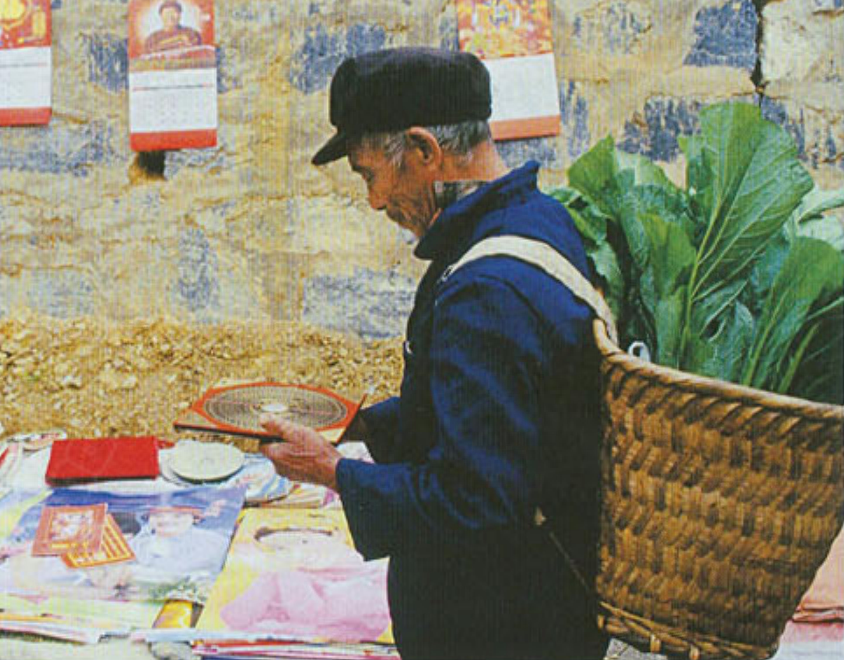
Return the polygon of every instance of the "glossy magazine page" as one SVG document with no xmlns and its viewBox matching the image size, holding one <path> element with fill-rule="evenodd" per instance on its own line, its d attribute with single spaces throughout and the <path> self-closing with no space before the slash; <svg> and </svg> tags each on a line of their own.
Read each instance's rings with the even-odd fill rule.
<svg viewBox="0 0 844 660">
<path fill-rule="evenodd" d="M 243 504 L 243 488 L 224 489 L 199 487 L 172 492 L 143 495 L 120 495 L 104 491 L 57 489 L 46 500 L 31 507 L 23 514 L 13 531 L 0 545 L 0 552 L 5 559 L 0 566 L 0 592 L 21 596 L 36 597 L 62 596 L 76 599 L 118 601 L 160 601 L 178 599 L 202 603 L 225 560 L 237 517 Z M 115 526 L 112 531 L 120 543 L 104 556 L 60 555 L 34 556 L 32 550 L 44 512 L 104 505 Z"/>
<path fill-rule="evenodd" d="M 367 562 L 353 549 L 346 521 L 341 510 L 247 510 L 235 536 L 225 568 L 215 584 L 197 626 L 200 631 L 229 632 L 234 640 L 240 634 L 260 638 L 328 643 L 393 642 L 386 590 L 386 560 Z"/>
</svg>

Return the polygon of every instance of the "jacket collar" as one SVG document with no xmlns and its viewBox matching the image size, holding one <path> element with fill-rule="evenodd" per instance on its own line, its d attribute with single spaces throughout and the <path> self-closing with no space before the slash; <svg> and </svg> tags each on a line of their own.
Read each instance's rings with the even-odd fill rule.
<svg viewBox="0 0 844 660">
<path fill-rule="evenodd" d="M 521 167 L 513 170 L 501 178 L 486 183 L 452 202 L 442 210 L 427 232 L 418 243 L 414 251 L 415 256 L 424 260 L 438 260 L 458 251 L 473 238 L 479 229 L 483 235 L 491 234 L 504 220 L 495 213 L 491 219 L 489 214 L 514 199 L 523 197 L 536 191 L 539 165 L 536 161 L 530 161 Z M 482 219 L 489 219 L 483 222 L 479 227 Z"/>
</svg>

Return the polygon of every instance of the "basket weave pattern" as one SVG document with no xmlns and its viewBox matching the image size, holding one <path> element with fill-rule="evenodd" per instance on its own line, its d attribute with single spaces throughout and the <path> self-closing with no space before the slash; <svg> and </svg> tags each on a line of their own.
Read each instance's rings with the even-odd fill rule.
<svg viewBox="0 0 844 660">
<path fill-rule="evenodd" d="M 827 553 L 844 519 L 844 407 L 815 403 L 687 374 L 645 362 L 621 351 L 607 338 L 603 323 L 595 321 L 595 338 L 602 355 L 604 428 L 600 565 L 596 591 L 605 611 L 599 622 L 612 634 L 648 650 L 700 658 L 768 658 L 775 652 L 778 638 Z"/>
</svg>

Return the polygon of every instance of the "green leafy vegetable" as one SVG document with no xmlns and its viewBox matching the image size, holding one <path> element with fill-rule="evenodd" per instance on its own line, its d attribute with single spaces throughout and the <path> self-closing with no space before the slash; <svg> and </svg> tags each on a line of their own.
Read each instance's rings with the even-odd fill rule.
<svg viewBox="0 0 844 660">
<path fill-rule="evenodd" d="M 598 279 L 618 323 L 623 344 L 641 339 L 659 364 L 773 391 L 841 402 L 844 359 L 844 253 L 844 230 L 838 220 L 822 215 L 827 211 L 844 206 L 844 190 L 826 191 L 818 189 L 798 159 L 795 144 L 784 129 L 764 119 L 756 106 L 735 103 L 712 106 L 701 111 L 699 134 L 680 140 L 687 161 L 686 190 L 676 187 L 658 166 L 643 157 L 618 151 L 608 136 L 569 168 L 569 187 L 552 192 L 570 211 L 583 239 Z"/>
<path fill-rule="evenodd" d="M 758 387 L 767 386 L 776 391 L 785 391 L 799 365 L 799 359 L 816 332 L 825 314 L 842 307 L 841 287 L 844 282 L 844 258 L 835 248 L 821 240 L 799 237 L 794 241 L 783 265 L 775 277 L 764 304 L 748 358 L 742 373 L 741 383 Z M 798 363 L 787 367 L 788 362 L 797 359 Z M 789 350 L 796 342 L 799 346 L 798 350 Z M 805 336 L 804 342 L 797 341 L 801 334 Z"/>
</svg>

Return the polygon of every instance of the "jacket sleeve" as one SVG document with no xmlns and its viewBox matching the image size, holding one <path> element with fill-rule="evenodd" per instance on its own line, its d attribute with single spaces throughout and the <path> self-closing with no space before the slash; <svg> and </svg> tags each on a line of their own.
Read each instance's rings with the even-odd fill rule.
<svg viewBox="0 0 844 660">
<path fill-rule="evenodd" d="M 499 529 L 530 521 L 535 510 L 541 459 L 539 428 L 539 386 L 542 372 L 548 368 L 548 334 L 523 293 L 497 278 L 477 276 L 462 285 L 447 283 L 437 300 L 430 351 L 430 386 L 438 434 L 424 464 L 368 464 L 343 458 L 338 465 L 337 482 L 357 550 L 368 559 L 398 553 L 438 536 L 451 541 L 479 541 Z"/>
<path fill-rule="evenodd" d="M 376 462 L 387 462 L 396 432 L 398 419 L 399 401 L 397 397 L 393 397 L 363 409 L 359 413 L 366 425 L 368 436 L 365 440 L 368 450 Z"/>
</svg>

